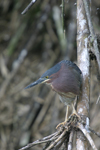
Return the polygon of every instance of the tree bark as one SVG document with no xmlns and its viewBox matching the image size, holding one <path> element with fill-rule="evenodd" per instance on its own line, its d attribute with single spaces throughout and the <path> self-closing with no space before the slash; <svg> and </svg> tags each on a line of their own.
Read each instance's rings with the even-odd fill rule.
<svg viewBox="0 0 100 150">
<path fill-rule="evenodd" d="M 90 73 L 89 69 L 90 63 L 88 49 L 88 44 L 89 32 L 88 25 L 86 17 L 85 9 L 84 8 L 83 1 L 81 0 L 77 0 L 77 55 L 78 65 L 81 70 L 83 74 L 83 80 L 82 95 L 79 102 L 78 103 L 77 108 L 77 112 L 82 116 L 83 116 L 82 118 L 86 120 L 86 119 L 90 120 L 88 119 L 89 117 L 89 109 L 90 93 Z M 88 148 L 88 143 L 86 139 L 81 131 L 77 131 L 77 135 L 76 146 L 77 150 L 83 149 L 81 150 L 87 150 Z"/>
</svg>

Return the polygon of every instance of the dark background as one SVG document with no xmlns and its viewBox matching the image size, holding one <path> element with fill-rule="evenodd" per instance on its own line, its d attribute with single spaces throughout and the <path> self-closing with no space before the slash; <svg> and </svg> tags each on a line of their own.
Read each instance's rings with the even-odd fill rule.
<svg viewBox="0 0 100 150">
<path fill-rule="evenodd" d="M 74 0 L 68 1 L 70 0 L 65 0 L 65 13 L 64 17 L 66 36 L 64 40 L 61 32 L 60 34 L 59 32 L 61 28 L 62 21 L 61 6 L 61 1 L 55 0 L 42 0 L 42 2 L 38 0 L 32 7 L 25 15 L 21 15 L 21 13 L 30 2 L 29 0 L 1 0 L 0 3 L 0 150 L 16 150 L 21 147 L 27 144 L 43 137 L 55 132 L 57 124 L 64 120 L 66 107 L 59 101 L 58 95 L 54 93 L 48 85 L 38 85 L 35 87 L 27 90 L 23 90 L 27 85 L 36 80 L 48 69 L 58 62 L 63 59 L 68 59 L 74 62 L 78 61 L 77 60 L 77 45 L 76 41 L 77 35 L 77 28 L 76 11 L 77 5 Z M 91 100 L 90 98 L 90 126 L 96 131 L 100 132 L 100 102 L 96 106 L 96 102 L 99 95 L 99 87 L 96 74 L 97 74 L 94 63 L 92 60 L 90 68 L 91 72 L 90 91 Z M 92 19 L 94 27 L 96 34 L 100 34 L 100 4 L 99 0 L 92 0 L 91 5 L 91 9 Z M 100 149 L 100 139 L 94 135 L 91 134 L 98 149 Z M 32 148 L 31 149 L 39 150 L 44 145 L 40 145 Z"/>
</svg>

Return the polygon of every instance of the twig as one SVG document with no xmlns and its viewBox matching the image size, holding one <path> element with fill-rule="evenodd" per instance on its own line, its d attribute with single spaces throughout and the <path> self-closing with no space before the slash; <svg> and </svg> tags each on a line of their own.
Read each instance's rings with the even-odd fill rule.
<svg viewBox="0 0 100 150">
<path fill-rule="evenodd" d="M 60 5 L 62 8 L 62 25 L 64 36 L 65 39 L 65 23 L 64 19 L 65 13 L 64 15 L 65 4 L 65 0 L 62 0 L 62 4 Z"/>
<path fill-rule="evenodd" d="M 100 55 L 98 47 L 97 40 L 94 30 L 91 17 L 89 9 L 89 5 L 87 0 L 83 0 L 84 5 L 85 9 L 88 22 L 89 28 L 92 38 L 92 40 L 94 48 L 94 53 L 96 56 L 99 68 L 100 71 Z"/>
<path fill-rule="evenodd" d="M 92 133 L 96 135 L 100 138 L 100 133 L 96 132 L 92 129 L 89 127 L 89 129 Z"/>
<path fill-rule="evenodd" d="M 49 142 L 55 139 L 57 135 L 58 136 L 59 135 L 61 131 L 58 131 L 48 136 L 38 140 L 34 142 L 30 143 L 26 146 L 18 150 L 24 150 L 32 147 L 33 146 L 44 143 Z"/>
<path fill-rule="evenodd" d="M 1 87 L 2 87 L 0 90 L 0 97 L 1 99 L 4 95 L 7 89 L 8 88 L 11 81 L 15 76 L 21 64 L 24 60 L 27 54 L 27 51 L 23 49 L 20 54 L 17 61 L 16 62 L 16 66 L 14 63 L 13 71 L 12 69 L 11 73 L 9 73 L 6 79 L 2 85 Z"/>
<path fill-rule="evenodd" d="M 67 48 L 66 38 L 64 38 L 64 33 L 63 29 L 62 25 L 63 27 L 61 20 L 62 22 L 60 15 L 61 15 L 60 10 L 59 8 L 55 6 L 54 8 L 53 6 L 53 16 L 57 30 L 57 35 L 58 33 L 59 40 L 61 47 L 63 53 L 65 54 L 66 46 Z"/>
<path fill-rule="evenodd" d="M 78 123 L 78 127 L 84 134 L 88 140 L 90 144 L 94 150 L 98 150 L 97 149 L 95 145 L 94 142 L 91 137 L 90 135 L 86 130 L 82 124 Z"/>
<path fill-rule="evenodd" d="M 66 135 L 62 137 L 63 138 L 59 140 L 61 141 L 58 141 L 56 145 L 55 144 L 54 148 L 59 149 L 64 142 L 67 137 Z"/>
<path fill-rule="evenodd" d="M 57 144 L 57 142 L 61 141 L 60 140 L 65 134 L 67 130 L 66 128 L 61 135 L 49 146 L 46 150 L 51 150 L 49 149 L 53 148 L 53 146 Z"/>
<path fill-rule="evenodd" d="M 47 114 L 47 112 L 48 111 L 52 101 L 50 99 L 52 99 L 55 96 L 53 94 L 51 94 L 52 92 L 51 90 L 50 93 L 48 94 L 48 96 L 47 96 L 47 100 L 44 102 L 44 104 L 39 114 L 34 123 L 34 126 L 32 128 L 33 133 L 34 131 L 37 131 L 38 127 L 41 125 L 42 122 L 43 122 L 43 120 L 45 118 L 45 116 Z M 52 95 L 52 96 L 51 95 Z"/>
<path fill-rule="evenodd" d="M 72 150 L 72 147 L 73 137 L 75 129 L 80 129 L 83 133 L 84 135 L 88 140 L 94 150 L 97 150 L 95 145 L 91 137 L 85 128 L 82 123 L 82 120 L 77 117 L 78 116 L 72 115 L 66 123 L 65 125 L 58 128 L 58 131 L 48 136 L 34 142 L 29 144 L 26 146 L 18 150 L 23 150 L 31 148 L 31 147 L 36 145 L 39 144 L 46 143 L 46 144 L 43 149 L 44 150 L 59 149 L 62 145 L 64 142 L 64 149 Z M 90 129 L 93 133 L 100 136 L 99 133 L 95 133 L 95 131 L 91 129 Z M 70 132 L 70 137 L 69 135 Z M 68 142 L 69 139 L 69 144 Z"/>
<path fill-rule="evenodd" d="M 29 4 L 24 10 L 21 14 L 23 15 L 24 14 L 29 10 L 36 1 L 37 0 L 32 0 Z"/>
<path fill-rule="evenodd" d="M 72 150 L 73 146 L 72 148 L 73 144 L 72 146 L 73 143 L 73 140 L 74 130 L 72 130 L 69 137 L 68 148 L 68 150 Z"/>
<path fill-rule="evenodd" d="M 47 142 L 45 146 L 44 146 L 42 150 L 44 150 L 50 145 L 51 141 Z"/>
<path fill-rule="evenodd" d="M 97 105 L 100 100 L 100 93 L 97 99 L 96 103 Z"/>
</svg>

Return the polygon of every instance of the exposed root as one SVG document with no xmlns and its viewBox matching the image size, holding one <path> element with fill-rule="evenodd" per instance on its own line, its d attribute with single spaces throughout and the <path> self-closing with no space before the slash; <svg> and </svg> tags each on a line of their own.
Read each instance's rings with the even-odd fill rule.
<svg viewBox="0 0 100 150">
<path fill-rule="evenodd" d="M 56 132 L 48 136 L 34 142 L 29 144 L 26 146 L 18 150 L 23 150 L 28 149 L 33 146 L 44 143 L 46 143 L 46 144 L 43 149 L 44 150 L 58 149 L 63 145 L 63 143 L 66 149 L 67 148 L 68 148 L 70 142 L 72 147 L 73 136 L 74 134 L 72 133 L 78 129 L 80 129 L 83 133 L 87 139 L 94 150 L 98 150 L 97 149 L 94 143 L 94 142 L 91 137 L 90 135 L 85 128 L 85 122 L 81 119 L 80 119 L 81 117 L 76 116 L 78 115 L 72 114 L 69 118 L 65 124 L 61 124 L 63 125 L 58 127 Z M 65 143 L 66 143 L 65 145 L 64 143 Z"/>
</svg>

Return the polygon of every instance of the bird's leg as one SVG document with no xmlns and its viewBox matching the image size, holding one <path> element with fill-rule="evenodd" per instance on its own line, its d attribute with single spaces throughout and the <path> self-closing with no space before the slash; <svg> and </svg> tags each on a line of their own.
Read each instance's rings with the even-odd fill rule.
<svg viewBox="0 0 100 150">
<path fill-rule="evenodd" d="M 67 104 L 66 111 L 65 121 L 60 123 L 57 125 L 56 129 L 61 125 L 65 125 L 68 119 L 68 110 L 69 108 Z"/>
<path fill-rule="evenodd" d="M 68 104 L 66 108 L 66 112 L 65 121 L 63 122 L 67 122 L 68 118 L 68 114 L 69 106 Z"/>
<path fill-rule="evenodd" d="M 73 114 L 71 115 L 74 115 L 75 114 L 78 118 L 82 119 L 81 118 L 76 111 L 73 103 L 72 102 Z"/>
<path fill-rule="evenodd" d="M 73 114 L 74 114 L 78 115 L 76 111 L 73 103 L 72 104 Z"/>
</svg>

